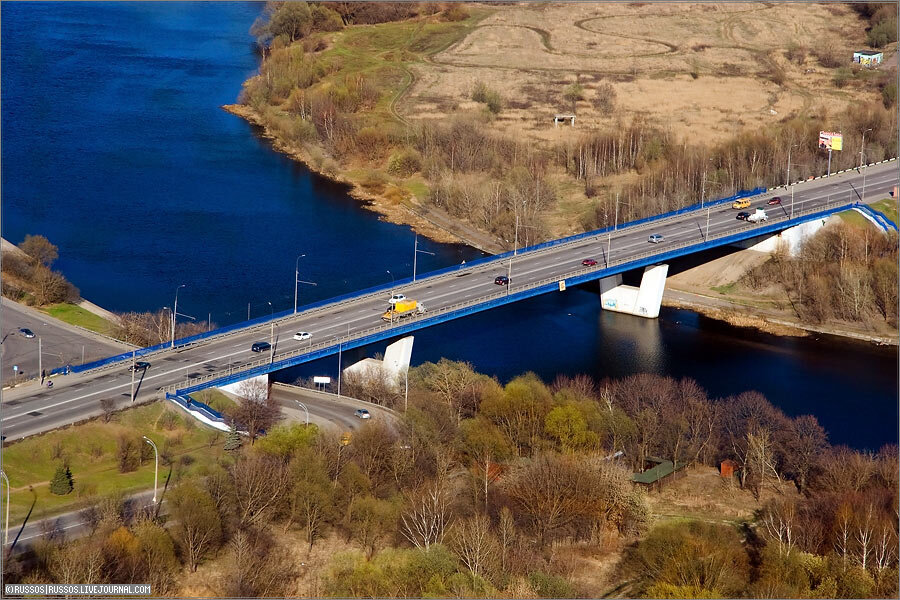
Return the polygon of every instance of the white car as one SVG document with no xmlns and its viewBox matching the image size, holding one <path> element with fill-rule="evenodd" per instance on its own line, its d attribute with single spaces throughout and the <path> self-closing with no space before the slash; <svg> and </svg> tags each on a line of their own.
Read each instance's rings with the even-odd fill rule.
<svg viewBox="0 0 900 600">
<path fill-rule="evenodd" d="M 355 415 L 357 418 L 364 419 L 370 419 L 371 415 L 368 410 L 364 409 L 359 409 L 355 411 Z"/>
<path fill-rule="evenodd" d="M 660 234 L 653 234 L 648 237 L 648 242 L 656 244 L 660 243 L 664 240 L 664 236 Z"/>
<path fill-rule="evenodd" d="M 406 296 L 402 294 L 395 294 L 390 297 L 389 302 L 392 306 L 393 305 L 398 302 L 400 302 L 406 300 Z"/>
<path fill-rule="evenodd" d="M 293 337 L 294 340 L 302 341 L 311 339 L 311 334 L 308 332 L 297 332 Z"/>
</svg>

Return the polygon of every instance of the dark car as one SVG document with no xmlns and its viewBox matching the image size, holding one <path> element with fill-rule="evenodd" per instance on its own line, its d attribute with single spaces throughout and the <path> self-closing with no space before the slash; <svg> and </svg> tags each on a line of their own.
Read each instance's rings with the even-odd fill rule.
<svg viewBox="0 0 900 600">
<path fill-rule="evenodd" d="M 598 264 L 596 259 L 585 259 L 581 262 L 583 266 L 595 266 Z"/>
<path fill-rule="evenodd" d="M 271 345 L 267 342 L 256 342 L 252 344 L 251 349 L 254 352 L 263 352 L 271 350 Z"/>
<path fill-rule="evenodd" d="M 33 338 L 36 336 L 35 335 L 30 329 L 26 328 L 22 328 L 19 330 L 25 338 Z"/>
<path fill-rule="evenodd" d="M 739 220 L 746 220 L 749 218 L 750 214 L 747 212 L 739 212 L 735 217 Z"/>
<path fill-rule="evenodd" d="M 136 361 L 130 370 L 139 371 L 143 371 L 147 369 L 151 366 L 151 363 L 144 361 Z"/>
<path fill-rule="evenodd" d="M 495 279 L 494 283 L 497 285 L 508 285 L 509 283 L 509 278 L 506 276 L 497 276 Z"/>
<path fill-rule="evenodd" d="M 781 197 L 774 197 L 769 200 L 768 199 L 767 205 L 779 205 L 783 202 L 782 201 Z"/>
</svg>

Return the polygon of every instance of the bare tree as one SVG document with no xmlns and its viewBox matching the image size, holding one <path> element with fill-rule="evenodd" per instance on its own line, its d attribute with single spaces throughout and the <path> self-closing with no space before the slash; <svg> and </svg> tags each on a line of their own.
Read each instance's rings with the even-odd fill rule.
<svg viewBox="0 0 900 600">
<path fill-rule="evenodd" d="M 796 530 L 799 526 L 795 502 L 790 500 L 782 499 L 771 502 L 764 511 L 762 520 L 767 536 L 778 544 L 779 555 L 789 554 L 796 543 Z"/>
<path fill-rule="evenodd" d="M 855 557 L 860 566 L 865 570 L 869 564 L 870 557 L 874 550 L 874 541 L 876 524 L 876 518 L 874 507 L 870 501 L 861 512 L 857 512 L 854 524 L 854 536 L 856 544 L 856 550 Z"/>
<path fill-rule="evenodd" d="M 201 560 L 221 543 L 222 529 L 220 518 L 213 500 L 209 494 L 190 483 L 183 483 L 176 488 L 170 496 L 168 504 L 171 518 L 174 522 L 173 535 L 181 550 L 190 571 L 195 572 Z"/>
<path fill-rule="evenodd" d="M 234 485 L 237 516 L 241 526 L 257 526 L 268 521 L 283 501 L 289 487 L 290 480 L 288 468 L 278 459 L 263 455 L 257 455 L 240 458 L 230 469 Z"/>
<path fill-rule="evenodd" d="M 483 576 L 497 560 L 499 548 L 496 538 L 491 530 L 490 518 L 479 512 L 475 516 L 457 521 L 450 530 L 450 546 L 464 564 L 472 573 L 474 577 Z"/>
<path fill-rule="evenodd" d="M 53 244 L 43 235 L 26 235 L 23 241 L 18 246 L 21 250 L 30 256 L 43 266 L 49 268 L 58 257 L 58 247 Z"/>
<path fill-rule="evenodd" d="M 411 492 L 405 494 L 407 507 L 401 516 L 401 531 L 405 538 L 418 548 L 428 549 L 435 544 L 441 543 L 451 519 L 449 486 L 447 469 L 441 469 L 437 476 Z"/>
<path fill-rule="evenodd" d="M 270 428 L 283 418 L 280 407 L 269 394 L 269 387 L 267 383 L 257 379 L 243 381 L 238 388 L 239 401 L 237 407 L 232 412 L 231 416 L 237 424 L 245 428 L 253 444 L 260 433 Z"/>
</svg>

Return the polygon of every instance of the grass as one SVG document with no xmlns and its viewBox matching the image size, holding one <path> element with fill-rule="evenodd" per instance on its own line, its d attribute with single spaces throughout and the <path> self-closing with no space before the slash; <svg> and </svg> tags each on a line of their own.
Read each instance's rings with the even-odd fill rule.
<svg viewBox="0 0 900 600">
<path fill-rule="evenodd" d="M 738 282 L 732 282 L 727 284 L 716 286 L 711 287 L 712 290 L 717 292 L 720 294 L 725 295 L 729 294 L 733 292 Z"/>
<path fill-rule="evenodd" d="M 860 214 L 854 210 L 849 210 L 837 214 L 845 222 L 849 224 L 861 227 L 872 226 L 868 220 Z"/>
<path fill-rule="evenodd" d="M 191 397 L 209 406 L 220 413 L 228 413 L 233 409 L 237 407 L 237 403 L 223 393 L 215 389 L 207 389 L 196 393 L 191 394 Z"/>
<path fill-rule="evenodd" d="M 75 325 L 103 334 L 109 334 L 113 329 L 113 324 L 109 321 L 74 304 L 62 303 L 41 308 L 42 311 L 53 317 L 70 324 Z"/>
<path fill-rule="evenodd" d="M 152 488 L 154 477 L 152 453 L 137 470 L 126 473 L 119 472 L 117 448 L 120 436 L 127 435 L 139 438 L 144 434 L 156 443 L 160 452 L 159 484 L 161 489 L 169 476 L 171 485 L 183 477 L 202 473 L 225 456 L 223 434 L 204 427 L 168 403 L 157 402 L 116 413 L 108 424 L 98 420 L 23 440 L 3 448 L 3 466 L 12 487 L 10 499 L 10 523 L 20 524 L 34 504 L 30 521 L 77 509 L 99 496 L 115 493 L 128 494 Z M 48 484 L 58 465 L 65 462 L 69 465 L 75 482 L 75 490 L 63 497 L 50 493 Z M 171 455 L 172 463 L 167 465 L 163 457 Z"/>
<path fill-rule="evenodd" d="M 900 217 L 900 199 L 894 198 L 887 198 L 874 203 L 871 205 L 873 209 L 880 211 L 885 214 L 888 218 L 896 224 L 898 224 Z"/>
</svg>

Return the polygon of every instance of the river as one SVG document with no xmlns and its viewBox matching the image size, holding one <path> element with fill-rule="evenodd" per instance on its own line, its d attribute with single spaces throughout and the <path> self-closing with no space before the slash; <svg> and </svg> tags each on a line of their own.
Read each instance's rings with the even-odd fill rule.
<svg viewBox="0 0 900 600">
<path fill-rule="evenodd" d="M 410 275 L 415 237 L 408 227 L 387 224 L 347 195 L 345 187 L 321 178 L 278 153 L 248 124 L 218 107 L 235 101 L 243 81 L 253 74 L 259 62 L 248 31 L 262 4 L 236 3 L 2 3 L 2 235 L 17 244 L 28 233 L 45 235 L 61 249 L 57 267 L 91 300 L 114 311 L 151 310 L 172 305 L 179 284 L 179 312 L 223 324 L 292 307 L 295 260 L 300 253 L 300 278 L 318 285 L 301 287 L 301 304 Z M 478 370 L 505 379 L 530 369 L 549 381 L 558 373 L 588 373 L 598 378 L 648 372 L 694 378 L 717 398 L 755 388 L 791 415 L 814 413 L 836 443 L 871 449 L 897 441 L 897 350 L 841 340 L 782 338 L 729 326 L 687 311 L 664 309 L 657 321 L 602 312 L 594 288 L 585 287 L 526 301 L 417 332 L 413 363 L 445 357 L 470 361 Z M 435 255 L 419 254 L 420 273 L 482 255 L 474 248 L 419 239 L 419 247 Z M 292 371 L 289 375 L 337 373 L 334 359 Z M 383 345 L 347 353 L 343 360 L 383 351 Z"/>
</svg>

